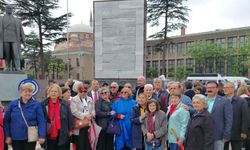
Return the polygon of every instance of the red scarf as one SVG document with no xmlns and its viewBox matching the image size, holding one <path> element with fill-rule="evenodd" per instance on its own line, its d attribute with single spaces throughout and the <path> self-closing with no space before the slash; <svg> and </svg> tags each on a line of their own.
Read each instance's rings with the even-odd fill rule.
<svg viewBox="0 0 250 150">
<path fill-rule="evenodd" d="M 177 105 L 171 105 L 170 108 L 169 115 L 171 116 L 176 109 Z"/>
<path fill-rule="evenodd" d="M 156 112 L 151 112 L 148 120 L 148 132 L 153 133 L 155 130 L 154 119 L 153 119 L 155 115 Z"/>
<path fill-rule="evenodd" d="M 48 105 L 48 116 L 50 120 L 51 124 L 52 131 L 50 135 L 48 135 L 48 138 L 51 139 L 56 139 L 58 136 L 58 131 L 61 127 L 60 116 L 60 103 L 59 98 L 57 99 L 55 104 L 54 104 L 52 99 L 50 97 Z"/>
</svg>

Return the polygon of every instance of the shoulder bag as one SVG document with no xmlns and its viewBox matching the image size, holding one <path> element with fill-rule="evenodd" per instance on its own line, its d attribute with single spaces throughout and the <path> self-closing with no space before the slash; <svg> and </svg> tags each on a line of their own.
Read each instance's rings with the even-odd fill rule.
<svg viewBox="0 0 250 150">
<path fill-rule="evenodd" d="M 18 105 L 20 109 L 22 117 L 23 118 L 28 130 L 28 142 L 36 142 L 38 139 L 38 127 L 36 126 L 29 126 L 24 115 L 23 111 L 21 107 L 20 100 Z"/>
</svg>

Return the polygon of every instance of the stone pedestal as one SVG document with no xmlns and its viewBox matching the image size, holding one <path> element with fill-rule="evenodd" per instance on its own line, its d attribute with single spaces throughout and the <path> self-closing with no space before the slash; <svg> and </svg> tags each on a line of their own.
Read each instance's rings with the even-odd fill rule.
<svg viewBox="0 0 250 150">
<path fill-rule="evenodd" d="M 17 71 L 13 71 L 9 72 L 0 71 L 0 101 L 10 101 L 15 99 L 19 97 L 20 97 L 20 93 L 18 91 L 18 86 L 21 81 L 27 78 L 27 75 L 25 73 Z"/>
</svg>

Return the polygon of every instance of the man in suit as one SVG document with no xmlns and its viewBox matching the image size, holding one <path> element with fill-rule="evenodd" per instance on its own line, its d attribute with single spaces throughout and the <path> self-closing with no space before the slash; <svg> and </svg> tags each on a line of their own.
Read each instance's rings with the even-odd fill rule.
<svg viewBox="0 0 250 150">
<path fill-rule="evenodd" d="M 137 100 L 137 99 L 139 95 L 139 94 L 144 92 L 144 87 L 146 83 L 146 78 L 143 76 L 139 76 L 137 79 L 137 85 L 135 89 L 133 91 L 133 99 L 136 100 Z"/>
<path fill-rule="evenodd" d="M 97 80 L 92 80 L 91 85 L 91 89 L 88 93 L 87 95 L 90 97 L 91 97 L 95 104 L 96 104 L 99 99 L 99 86 L 100 88 L 99 83 Z"/>
<path fill-rule="evenodd" d="M 159 78 L 155 78 L 153 82 L 154 89 L 153 96 L 154 98 L 155 96 L 158 101 L 161 107 L 160 109 L 166 113 L 167 111 L 167 109 L 169 101 L 169 94 L 163 87 L 163 83 L 161 79 Z"/>
<path fill-rule="evenodd" d="M 13 9 L 11 5 L 7 5 L 5 9 L 6 13 L 0 20 L 0 59 L 5 59 L 5 62 L 6 66 L 5 70 L 19 70 L 21 69 L 20 60 L 20 54 L 21 44 L 22 42 L 25 47 L 25 37 L 23 29 L 21 23 L 21 21 L 13 16 L 12 13 Z M 11 64 L 14 65 L 11 69 Z"/>
<path fill-rule="evenodd" d="M 235 88 L 234 83 L 230 82 L 224 83 L 223 90 L 226 97 L 231 103 L 233 107 L 233 122 L 231 132 L 231 136 L 230 141 L 226 142 L 224 148 L 224 150 L 229 150 L 229 143 L 231 143 L 232 149 L 235 150 L 241 150 L 241 140 L 245 140 L 247 138 L 248 126 L 248 118 L 249 120 L 248 111 L 248 105 L 246 101 L 240 97 L 236 96 L 235 97 L 234 86 Z"/>
<path fill-rule="evenodd" d="M 233 119 L 233 111 L 231 103 L 224 97 L 217 95 L 218 91 L 218 85 L 216 81 L 208 81 L 206 85 L 206 90 L 208 105 L 208 110 L 211 114 L 215 125 L 215 131 L 214 135 L 215 141 L 215 145 L 214 150 L 223 150 L 224 148 L 224 143 L 230 140 L 231 135 L 231 131 Z"/>
</svg>

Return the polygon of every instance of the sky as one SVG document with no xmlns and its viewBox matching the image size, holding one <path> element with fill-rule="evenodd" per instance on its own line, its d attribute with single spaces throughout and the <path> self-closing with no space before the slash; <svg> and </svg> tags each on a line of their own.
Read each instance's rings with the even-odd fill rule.
<svg viewBox="0 0 250 150">
<path fill-rule="evenodd" d="M 185 5 L 191 10 L 189 13 L 189 23 L 187 23 L 186 34 L 203 32 L 216 30 L 217 29 L 226 29 L 238 27 L 250 26 L 250 21 L 249 16 L 250 12 L 249 5 L 249 0 L 188 0 Z M 69 5 L 69 12 L 73 12 L 73 16 L 70 20 L 71 25 L 82 23 L 89 24 L 90 11 L 93 9 L 93 0 L 68 0 Z M 62 7 L 55 11 L 55 16 L 66 12 L 67 0 L 60 0 L 58 4 Z M 161 27 L 155 28 L 148 28 L 149 35 Z M 169 35 L 179 35 L 181 31 L 177 31 L 172 33 L 169 33 Z"/>
</svg>

